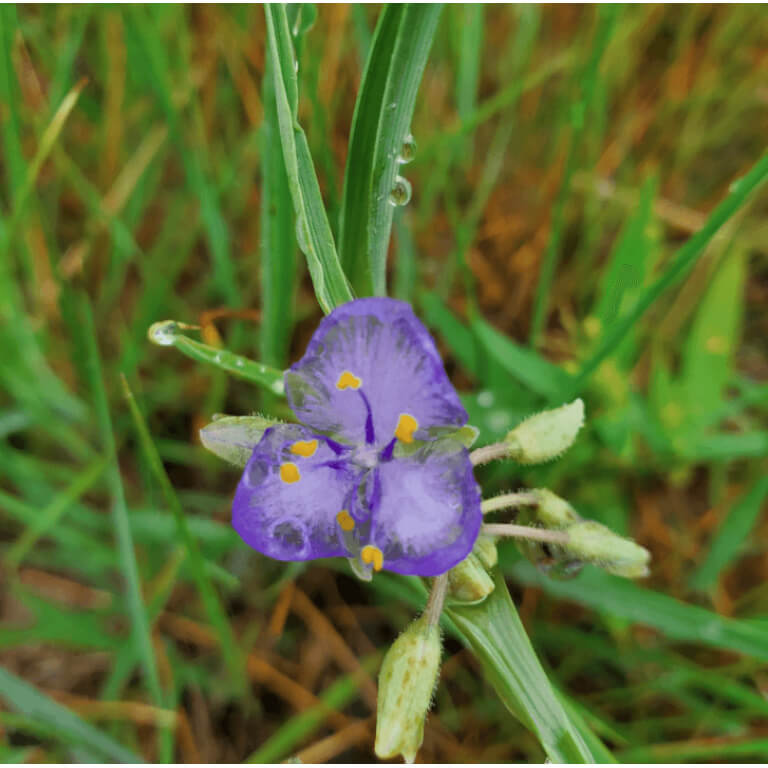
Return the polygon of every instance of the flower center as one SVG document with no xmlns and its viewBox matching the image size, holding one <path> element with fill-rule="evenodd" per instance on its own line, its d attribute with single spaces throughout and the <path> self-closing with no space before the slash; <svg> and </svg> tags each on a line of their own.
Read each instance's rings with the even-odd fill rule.
<svg viewBox="0 0 768 768">
<path fill-rule="evenodd" d="M 353 450 L 351 457 L 352 462 L 361 467 L 368 469 L 375 467 L 379 461 L 379 452 L 376 447 L 368 445 L 364 445 L 358 447 Z"/>
</svg>

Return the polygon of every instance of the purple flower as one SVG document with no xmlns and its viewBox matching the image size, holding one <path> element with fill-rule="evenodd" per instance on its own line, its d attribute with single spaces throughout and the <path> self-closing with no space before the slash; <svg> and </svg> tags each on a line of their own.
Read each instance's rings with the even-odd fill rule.
<svg viewBox="0 0 768 768">
<path fill-rule="evenodd" d="M 407 303 L 387 298 L 365 298 L 343 304 L 322 320 L 303 358 L 284 373 L 287 398 L 301 424 L 278 425 L 267 430 L 255 448 L 238 486 L 233 505 L 233 525 L 246 543 L 271 558 L 294 561 L 337 556 L 356 558 L 365 571 L 387 569 L 401 573 L 434 576 L 444 572 L 465 558 L 474 544 L 481 522 L 480 496 L 466 447 L 453 436 L 468 418 L 446 374 L 432 338 Z"/>
</svg>

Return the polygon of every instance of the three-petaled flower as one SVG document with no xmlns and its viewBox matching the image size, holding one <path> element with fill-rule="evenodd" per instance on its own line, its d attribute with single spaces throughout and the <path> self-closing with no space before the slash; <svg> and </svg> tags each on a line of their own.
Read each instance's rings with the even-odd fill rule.
<svg viewBox="0 0 768 768">
<path fill-rule="evenodd" d="M 449 380 L 431 336 L 407 303 L 387 298 L 365 298 L 342 305 L 321 321 L 302 359 L 284 373 L 287 399 L 300 423 L 270 427 L 257 444 L 240 480 L 233 504 L 233 526 L 248 545 L 275 559 L 296 561 L 341 556 L 355 559 L 364 572 L 383 569 L 429 577 L 443 573 L 465 558 L 472 548 L 481 524 L 480 495 L 466 447 L 456 438 L 456 431 L 467 422 L 467 414 Z"/>
</svg>

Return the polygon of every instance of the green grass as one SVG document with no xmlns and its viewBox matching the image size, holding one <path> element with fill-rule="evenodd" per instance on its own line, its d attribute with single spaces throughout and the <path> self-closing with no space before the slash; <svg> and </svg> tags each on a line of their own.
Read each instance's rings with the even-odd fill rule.
<svg viewBox="0 0 768 768">
<path fill-rule="evenodd" d="M 0 758 L 6 761 L 278 761 L 314 746 L 334 761 L 372 761 L 373 713 L 351 658 L 375 675 L 377 660 L 424 602 L 423 589 L 385 573 L 363 586 L 343 562 L 283 565 L 246 549 L 227 522 L 238 471 L 203 451 L 197 433 L 218 412 L 292 418 L 281 394 L 281 370 L 299 357 L 322 314 L 357 293 L 385 292 L 411 301 L 432 331 L 483 443 L 497 439 L 527 414 L 578 395 L 586 402 L 587 427 L 564 459 L 534 469 L 492 464 L 477 473 L 486 495 L 521 487 L 549 486 L 583 513 L 635 538 L 654 554 L 650 579 L 632 584 L 589 569 L 570 581 L 555 581 L 503 546 L 500 561 L 515 607 L 504 603 L 491 627 L 463 616 L 447 622 L 443 672 L 420 760 L 540 762 L 544 758 L 638 761 L 764 760 L 766 706 L 760 685 L 768 646 L 765 465 L 768 454 L 768 282 L 763 10 L 753 6 L 554 8 L 543 6 L 311 6 L 219 7 L 3 6 L 0 12 L 0 579 Z M 408 205 L 392 207 L 387 193 L 399 172 L 414 189 Z M 158 347 L 146 337 L 150 324 L 171 319 L 183 324 Z M 409 131 L 417 148 L 410 164 L 396 162 Z M 298 588 L 318 611 L 299 610 Z"/>
</svg>

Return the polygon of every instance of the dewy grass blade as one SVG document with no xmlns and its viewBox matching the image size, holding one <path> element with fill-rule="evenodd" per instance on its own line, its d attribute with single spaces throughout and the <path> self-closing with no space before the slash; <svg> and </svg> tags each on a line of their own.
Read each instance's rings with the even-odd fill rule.
<svg viewBox="0 0 768 768">
<path fill-rule="evenodd" d="M 226 350 L 219 349 L 196 341 L 181 333 L 181 329 L 189 326 L 171 320 L 154 323 L 148 332 L 149 340 L 160 346 L 172 346 L 196 361 L 212 365 L 226 372 L 267 389 L 275 395 L 284 395 L 283 372 L 271 367 L 248 359 Z"/>
<path fill-rule="evenodd" d="M 225 611 L 211 582 L 197 541 L 189 529 L 184 511 L 166 472 L 159 454 L 147 427 L 146 423 L 124 375 L 122 379 L 124 395 L 128 404 L 139 438 L 141 447 L 150 469 L 161 489 L 164 497 L 174 516 L 178 534 L 187 550 L 194 579 L 210 621 L 219 636 L 221 649 L 230 672 L 233 684 L 243 692 L 246 679 L 244 671 L 244 659 L 237 645 Z"/>
<path fill-rule="evenodd" d="M 133 539 L 119 466 L 117 462 L 115 441 L 107 396 L 105 389 L 92 309 L 86 296 L 82 293 L 79 297 L 79 314 L 83 330 L 83 338 L 86 346 L 87 364 L 92 401 L 100 431 L 103 450 L 111 459 L 107 472 L 107 481 L 111 495 L 111 510 L 119 557 L 118 563 L 125 580 L 126 599 L 131 623 L 131 629 L 152 699 L 158 706 L 162 706 L 162 695 L 146 610 L 143 600 L 140 579 L 134 550 Z"/>
<path fill-rule="evenodd" d="M 487 599 L 478 605 L 451 605 L 446 611 L 483 665 L 485 672 L 505 705 L 522 723 L 536 734 L 551 761 L 557 763 L 587 763 L 598 762 L 606 755 L 595 755 L 588 747 L 575 722 L 570 719 L 550 683 L 529 641 L 503 579 L 497 574 L 495 589 Z"/>
<path fill-rule="evenodd" d="M 50 698 L 25 681 L 15 676 L 0 666 L 0 695 L 8 707 L 36 721 L 49 726 L 70 744 L 84 744 L 109 761 L 128 763 L 136 763 L 143 762 L 140 757 L 115 741 L 108 735 L 83 720 L 72 711 Z"/>
<path fill-rule="evenodd" d="M 296 233 L 299 246 L 305 255 L 318 302 L 326 315 L 337 306 L 353 299 L 353 294 L 339 261 L 306 138 L 297 118 L 298 101 L 297 66 L 284 6 L 279 3 L 264 6 L 268 33 L 270 62 L 274 79 L 276 104 L 283 155 L 289 187 L 296 216 Z"/>
<path fill-rule="evenodd" d="M 730 193 L 712 212 L 701 229 L 684 244 L 666 269 L 639 297 L 630 310 L 613 324 L 588 360 L 584 363 L 566 397 L 574 397 L 581 392 L 586 381 L 599 366 L 617 347 L 624 337 L 640 319 L 659 296 L 683 278 L 721 227 L 745 204 L 749 196 L 768 179 L 768 154 L 766 154 L 741 178 L 732 184 Z"/>
<path fill-rule="evenodd" d="M 384 7 L 375 32 L 354 111 L 345 175 L 340 227 L 340 257 L 355 289 L 361 295 L 386 295 L 386 261 L 394 210 L 391 196 L 401 166 L 413 152 L 410 128 L 417 93 L 442 7 L 441 4 L 389 4 Z"/>
</svg>

